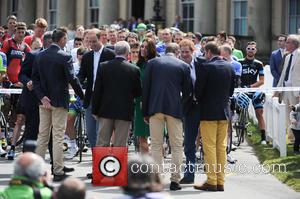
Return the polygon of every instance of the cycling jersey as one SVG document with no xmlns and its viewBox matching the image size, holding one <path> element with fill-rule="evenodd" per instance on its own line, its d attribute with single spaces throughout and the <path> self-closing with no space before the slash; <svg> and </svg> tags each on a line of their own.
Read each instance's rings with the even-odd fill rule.
<svg viewBox="0 0 300 199">
<path fill-rule="evenodd" d="M 18 81 L 18 77 L 21 67 L 21 63 L 24 58 L 25 54 L 26 53 L 30 52 L 31 49 L 30 48 L 26 43 L 22 42 L 22 44 L 17 44 L 15 40 L 12 38 L 5 41 L 4 42 L 1 51 L 5 53 L 7 57 L 7 74 L 10 82 L 15 83 L 19 82 Z"/>
<path fill-rule="evenodd" d="M 238 61 L 240 62 L 242 66 L 241 77 L 241 86 L 244 87 L 248 87 L 253 84 L 257 82 L 258 76 L 264 76 L 264 72 L 263 63 L 260 61 L 255 59 L 253 60 L 248 60 L 246 57 L 245 59 Z"/>
<path fill-rule="evenodd" d="M 6 72 L 7 64 L 7 58 L 5 53 L 1 52 L 0 53 L 0 73 L 5 73 Z"/>
</svg>

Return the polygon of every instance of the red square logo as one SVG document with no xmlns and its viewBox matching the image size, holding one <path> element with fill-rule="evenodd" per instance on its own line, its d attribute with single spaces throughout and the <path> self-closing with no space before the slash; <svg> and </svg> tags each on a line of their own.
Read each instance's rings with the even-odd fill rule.
<svg viewBox="0 0 300 199">
<path fill-rule="evenodd" d="M 128 148 L 126 147 L 94 147 L 92 152 L 93 156 L 93 177 L 92 181 L 93 185 L 98 186 L 127 186 L 128 180 L 127 170 Z"/>
</svg>

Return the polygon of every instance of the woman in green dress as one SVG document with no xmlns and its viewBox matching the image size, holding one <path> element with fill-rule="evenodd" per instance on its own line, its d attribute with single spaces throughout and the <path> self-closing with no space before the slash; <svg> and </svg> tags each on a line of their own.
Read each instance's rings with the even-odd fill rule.
<svg viewBox="0 0 300 199">
<path fill-rule="evenodd" d="M 149 126 L 149 124 L 145 123 L 143 116 L 142 109 L 142 98 L 141 97 L 137 98 L 136 99 L 135 104 L 135 108 L 134 129 L 134 135 L 138 137 L 140 150 L 141 153 L 148 153 L 149 151 L 148 142 L 147 144 L 147 139 L 150 135 Z M 157 56 L 156 51 L 156 47 L 155 43 L 152 39 L 146 38 L 142 43 L 140 47 L 140 50 L 138 56 L 137 66 L 140 68 L 142 82 L 144 77 L 144 73 L 147 63 L 147 61 L 156 57 Z M 132 52 L 136 51 L 133 49 L 131 49 L 131 53 Z"/>
</svg>

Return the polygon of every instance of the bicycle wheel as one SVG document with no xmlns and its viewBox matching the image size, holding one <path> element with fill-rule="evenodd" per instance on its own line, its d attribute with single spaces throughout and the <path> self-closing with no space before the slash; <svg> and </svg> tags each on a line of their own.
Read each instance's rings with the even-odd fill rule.
<svg viewBox="0 0 300 199">
<path fill-rule="evenodd" d="M 77 133 L 77 144 L 79 149 L 78 153 L 79 151 L 79 164 L 82 160 L 82 152 L 84 147 L 83 145 L 83 141 L 82 126 L 82 113 L 80 112 L 77 117 L 77 129 L 76 127 Z"/>
<path fill-rule="evenodd" d="M 240 146 L 240 144 L 244 142 L 245 133 L 246 129 L 246 119 L 247 109 L 243 109 L 241 112 L 241 114 L 239 119 L 238 128 L 239 126 L 238 141 L 238 146 Z"/>
</svg>

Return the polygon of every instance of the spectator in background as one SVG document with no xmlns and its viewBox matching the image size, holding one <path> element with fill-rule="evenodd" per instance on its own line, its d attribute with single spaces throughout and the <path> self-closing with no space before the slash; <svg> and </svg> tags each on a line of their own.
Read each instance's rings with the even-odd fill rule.
<svg viewBox="0 0 300 199">
<path fill-rule="evenodd" d="M 75 38 L 81 38 L 83 41 L 85 31 L 84 27 L 82 25 L 78 25 L 77 27 L 76 25 Z M 71 39 L 73 40 L 69 40 L 67 43 L 66 48 L 67 52 L 71 52 L 73 48 L 76 48 L 75 43 L 75 39 Z"/>
<path fill-rule="evenodd" d="M 273 87 L 276 87 L 280 78 L 281 72 L 280 65 L 282 61 L 285 51 L 285 44 L 287 37 L 286 35 L 280 35 L 277 41 L 278 49 L 272 52 L 270 58 L 270 67 L 271 73 L 273 77 Z"/>
<path fill-rule="evenodd" d="M 143 23 L 139 23 L 136 29 L 138 34 L 139 41 L 142 42 L 144 40 L 147 28 L 147 26 Z"/>
<path fill-rule="evenodd" d="M 194 42 L 195 46 L 195 51 L 194 53 L 195 57 L 201 57 L 203 56 L 202 49 L 201 41 L 202 37 L 202 34 L 198 32 L 195 33 L 195 38 Z"/>
<path fill-rule="evenodd" d="M 126 30 L 122 29 L 118 31 L 117 36 L 117 41 L 125 41 L 128 33 Z"/>
<path fill-rule="evenodd" d="M 5 34 L 3 40 L 4 42 L 7 39 L 9 39 L 13 37 L 15 33 L 15 28 L 17 21 L 17 17 L 13 15 L 11 15 L 7 17 L 7 31 L 5 31 Z"/>
<path fill-rule="evenodd" d="M 244 58 L 243 53 L 242 51 L 235 48 L 236 40 L 234 36 L 229 36 L 228 39 L 229 44 L 232 48 L 232 55 L 235 57 L 233 57 L 236 61 L 240 59 L 243 59 Z"/>
<path fill-rule="evenodd" d="M 108 32 L 109 47 L 110 46 L 114 46 L 117 42 L 117 31 L 114 29 L 110 29 Z"/>
<path fill-rule="evenodd" d="M 171 30 L 169 28 L 165 28 L 162 33 L 162 35 L 163 43 L 157 45 L 156 50 L 159 55 L 164 55 L 165 53 L 166 48 L 167 44 L 171 43 L 172 41 L 172 37 Z"/>
<path fill-rule="evenodd" d="M 0 28 L 0 49 L 1 49 L 3 41 L 4 41 L 5 33 L 5 31 L 3 27 L 1 25 Z"/>
<path fill-rule="evenodd" d="M 131 46 L 130 44 L 130 55 L 128 61 L 133 64 L 136 65 L 139 59 L 140 45 L 137 41 L 135 44 L 134 42 Z"/>
<path fill-rule="evenodd" d="M 85 199 L 86 193 L 86 188 L 84 182 L 78 179 L 73 177 L 70 177 L 65 180 L 62 183 L 54 194 L 54 198 L 57 199 Z"/>
<path fill-rule="evenodd" d="M 77 61 L 77 51 L 82 45 L 83 47 L 83 39 L 78 37 L 75 37 L 74 40 L 74 47 L 71 51 L 71 55 L 74 63 L 78 62 Z"/>
<path fill-rule="evenodd" d="M 34 38 L 40 38 L 41 40 L 41 44 L 43 40 L 43 36 L 48 26 L 48 24 L 46 20 L 42 18 L 37 18 L 35 22 L 34 35 L 30 35 L 25 37 L 24 40 L 24 42 L 31 46 L 32 42 L 36 39 Z"/>
<path fill-rule="evenodd" d="M 175 32 L 173 36 L 173 41 L 179 45 L 179 43 L 183 40 L 184 36 L 184 33 L 180 31 L 176 32 Z"/>
<path fill-rule="evenodd" d="M 138 39 L 138 35 L 136 33 L 130 32 L 127 34 L 126 40 L 129 44 L 130 45 L 131 45 L 139 41 Z"/>
<path fill-rule="evenodd" d="M 22 153 L 14 163 L 14 170 L 13 175 L 8 187 L 0 191 L 0 198 L 11 199 L 23 199 L 21 198 L 34 199 L 38 198 L 47 199 L 52 199 L 52 191 L 48 185 L 48 179 L 46 170 L 46 166 L 44 160 L 39 156 L 35 154 L 30 152 Z"/>
<path fill-rule="evenodd" d="M 173 25 L 171 26 L 177 28 L 180 30 L 184 29 L 183 28 L 183 24 L 181 20 L 181 17 L 178 15 L 175 16 L 175 21 Z"/>
<path fill-rule="evenodd" d="M 43 44 L 42 45 L 42 40 L 39 38 L 37 37 L 33 39 L 31 43 L 31 46 L 30 46 L 32 50 L 36 50 L 42 48 Z"/>
<path fill-rule="evenodd" d="M 227 33 L 224 31 L 222 31 L 218 33 L 217 36 L 217 41 L 218 45 L 223 45 L 227 40 Z"/>
<path fill-rule="evenodd" d="M 100 32 L 100 38 L 102 45 L 106 47 L 108 44 L 108 33 L 107 29 L 101 29 Z"/>
</svg>

